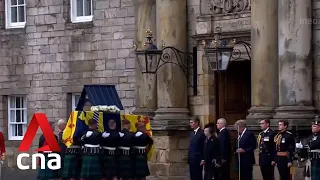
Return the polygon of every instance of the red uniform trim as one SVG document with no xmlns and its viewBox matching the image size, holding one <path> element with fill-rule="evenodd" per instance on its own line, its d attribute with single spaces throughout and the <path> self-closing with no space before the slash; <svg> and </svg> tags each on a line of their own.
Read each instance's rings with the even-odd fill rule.
<svg viewBox="0 0 320 180">
<path fill-rule="evenodd" d="M 5 144 L 4 137 L 2 132 L 0 132 L 0 151 L 1 153 L 5 153 L 6 152 L 5 148 Z"/>
</svg>

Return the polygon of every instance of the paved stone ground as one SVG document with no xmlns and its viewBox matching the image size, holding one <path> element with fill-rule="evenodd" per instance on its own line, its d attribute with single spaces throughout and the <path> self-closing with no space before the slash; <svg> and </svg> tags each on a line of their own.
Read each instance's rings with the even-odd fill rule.
<svg viewBox="0 0 320 180">
<path fill-rule="evenodd" d="M 2 168 L 2 175 L 1 180 L 36 180 L 37 171 L 33 170 L 23 170 L 8 168 Z"/>
</svg>

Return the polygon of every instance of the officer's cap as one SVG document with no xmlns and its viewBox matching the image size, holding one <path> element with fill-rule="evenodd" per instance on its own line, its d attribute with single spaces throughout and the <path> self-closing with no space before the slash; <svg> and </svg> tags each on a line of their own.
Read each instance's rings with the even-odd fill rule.
<svg viewBox="0 0 320 180">
<path fill-rule="evenodd" d="M 320 123 L 319 116 L 316 116 L 314 122 L 313 120 L 313 125 L 319 125 L 320 127 Z"/>
</svg>

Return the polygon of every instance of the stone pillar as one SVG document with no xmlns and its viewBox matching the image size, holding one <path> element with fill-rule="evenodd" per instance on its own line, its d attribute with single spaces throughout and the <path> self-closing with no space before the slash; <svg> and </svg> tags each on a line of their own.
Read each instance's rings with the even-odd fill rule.
<svg viewBox="0 0 320 180">
<path fill-rule="evenodd" d="M 173 129 L 171 130 L 185 129 L 189 126 L 188 93 L 187 95 L 188 90 L 187 81 L 185 75 L 182 70 L 176 65 L 169 63 L 160 68 L 157 73 L 157 86 L 158 108 L 155 113 L 153 129 L 166 130 Z M 175 47 L 181 51 L 186 52 L 187 50 L 187 13 L 186 9 L 187 7 L 186 0 L 157 0 L 156 6 L 157 12 L 157 44 L 160 48 L 162 45 Z M 173 62 L 177 61 L 175 54 L 169 49 L 163 53 L 169 53 L 170 57 Z"/>
<path fill-rule="evenodd" d="M 251 85 L 252 93 L 251 91 L 252 106 L 249 110 L 249 114 L 247 117 L 249 125 L 258 128 L 259 124 L 255 120 L 262 118 L 271 118 L 274 114 L 274 110 L 278 104 L 278 45 L 278 0 L 252 0 L 251 19 L 251 36 L 252 52 L 251 69 Z"/>
<path fill-rule="evenodd" d="M 154 117 L 154 111 L 155 111 L 157 107 L 157 80 L 155 74 L 142 74 L 138 64 L 136 60 L 136 67 L 135 65 L 136 73 L 136 110 L 132 113 L 142 115 Z M 136 30 L 137 28 L 136 35 L 136 43 L 139 48 L 143 48 L 144 40 L 145 42 L 146 31 L 150 28 L 154 34 L 156 31 L 156 0 L 135 0 L 135 10 Z M 139 58 L 145 58 L 143 57 L 136 57 Z"/>
<path fill-rule="evenodd" d="M 290 125 L 299 125 L 299 127 L 304 126 L 310 127 L 311 122 L 305 122 L 305 120 L 312 120 L 316 114 L 314 114 L 315 108 L 313 107 L 312 88 L 312 24 L 310 23 L 312 18 L 312 0 L 293 0 L 289 1 L 285 0 L 279 0 L 279 20 L 279 32 L 278 30 L 279 42 L 279 106 L 276 110 L 276 114 L 273 119 L 286 119 L 291 121 Z"/>
</svg>

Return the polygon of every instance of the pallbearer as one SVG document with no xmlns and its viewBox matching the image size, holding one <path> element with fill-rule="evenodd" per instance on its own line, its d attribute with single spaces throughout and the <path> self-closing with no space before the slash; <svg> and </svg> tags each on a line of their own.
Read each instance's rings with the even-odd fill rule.
<svg viewBox="0 0 320 180">
<path fill-rule="evenodd" d="M 100 151 L 101 133 L 97 130 L 98 126 L 98 124 L 97 120 L 92 119 L 88 121 L 89 128 L 87 132 L 81 137 L 81 140 L 84 145 L 82 151 L 83 155 L 82 160 L 81 174 L 81 178 L 84 180 L 98 180 L 102 178 L 101 171 L 101 163 L 99 158 L 101 157 Z"/>
<path fill-rule="evenodd" d="M 118 160 L 118 177 L 121 178 L 123 179 L 121 180 L 130 180 L 132 177 L 133 179 L 133 174 L 132 167 L 133 169 L 132 158 L 131 149 L 133 142 L 134 137 L 134 133 L 133 133 L 129 131 L 130 127 L 130 121 L 126 120 L 123 120 L 122 122 L 123 130 L 119 133 L 121 138 L 120 138 L 118 146 L 119 159 Z"/>
<path fill-rule="evenodd" d="M 117 180 L 117 165 L 116 152 L 116 148 L 119 142 L 120 138 L 119 132 L 116 131 L 116 127 L 117 125 L 115 120 L 111 119 L 108 122 L 109 131 L 107 133 L 107 131 L 102 134 L 102 140 L 101 145 L 103 157 L 103 173 L 104 179 L 111 180 Z"/>
<path fill-rule="evenodd" d="M 314 122 L 313 120 L 312 131 L 313 134 L 309 144 L 310 150 L 311 168 L 311 179 L 314 180 L 320 180 L 320 121 L 317 116 Z"/>
<path fill-rule="evenodd" d="M 81 142 L 80 137 L 74 137 L 73 140 L 73 145 L 72 145 L 66 149 L 64 157 L 64 162 L 61 176 L 65 179 L 75 180 L 79 178 L 80 178 L 81 166 Z"/>
<path fill-rule="evenodd" d="M 151 138 L 146 132 L 146 128 L 144 123 L 140 122 L 138 125 L 138 130 L 135 134 L 134 141 L 133 156 L 134 154 L 134 169 L 133 167 L 135 180 L 145 180 L 147 176 L 151 175 L 150 174 L 148 166 L 148 159 L 147 154 L 150 149 L 152 144 L 153 144 L 153 140 Z"/>
</svg>

